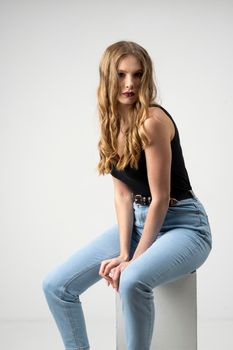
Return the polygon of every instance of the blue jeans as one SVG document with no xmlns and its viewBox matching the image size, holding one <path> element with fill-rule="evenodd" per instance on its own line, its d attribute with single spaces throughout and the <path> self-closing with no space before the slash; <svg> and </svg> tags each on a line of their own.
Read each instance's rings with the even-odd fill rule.
<svg viewBox="0 0 233 350">
<path fill-rule="evenodd" d="M 168 208 L 163 224 L 152 245 L 142 254 L 123 270 L 120 277 L 119 290 L 125 324 L 126 341 L 128 350 L 149 350 L 152 338 L 155 314 L 153 289 L 159 285 L 173 281 L 193 272 L 205 262 L 212 248 L 212 237 L 208 217 L 201 201 L 196 197 L 180 200 L 175 205 Z M 92 285 L 101 279 L 99 272 L 101 261 L 118 256 L 120 251 L 118 226 L 115 224 L 100 234 L 94 239 L 79 249 L 64 261 L 47 273 L 43 280 L 43 289 L 49 307 L 62 338 L 66 350 L 73 350 L 90 349 L 83 311 L 81 306 L 80 295 Z M 130 257 L 132 257 L 141 236 L 148 209 L 148 206 L 134 203 L 134 222 L 130 250 Z"/>
</svg>

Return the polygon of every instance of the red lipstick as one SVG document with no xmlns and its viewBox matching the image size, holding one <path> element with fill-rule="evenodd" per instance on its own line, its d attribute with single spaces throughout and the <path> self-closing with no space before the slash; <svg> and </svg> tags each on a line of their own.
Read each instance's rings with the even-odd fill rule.
<svg viewBox="0 0 233 350">
<path fill-rule="evenodd" d="M 135 93 L 131 91 L 127 91 L 122 94 L 127 97 L 131 97 L 135 95 Z"/>
</svg>

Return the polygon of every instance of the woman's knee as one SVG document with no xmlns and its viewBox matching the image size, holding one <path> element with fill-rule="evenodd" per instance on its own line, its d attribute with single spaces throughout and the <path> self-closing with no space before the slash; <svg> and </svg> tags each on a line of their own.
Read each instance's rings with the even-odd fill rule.
<svg viewBox="0 0 233 350">
<path fill-rule="evenodd" d="M 119 292 L 121 295 L 130 296 L 134 295 L 136 293 L 150 293 L 152 290 L 150 286 L 145 283 L 139 275 L 138 272 L 132 269 L 127 269 L 127 268 L 121 273 L 119 287 Z"/>
<path fill-rule="evenodd" d="M 47 274 L 43 277 L 42 282 L 42 288 L 46 295 L 49 291 L 54 290 L 54 286 L 51 278 L 49 274 Z"/>
<path fill-rule="evenodd" d="M 43 277 L 42 282 L 42 288 L 45 294 L 47 294 L 51 293 L 57 295 L 60 290 L 63 288 L 61 280 L 59 277 L 59 272 L 58 274 L 56 269 L 50 271 Z"/>
</svg>

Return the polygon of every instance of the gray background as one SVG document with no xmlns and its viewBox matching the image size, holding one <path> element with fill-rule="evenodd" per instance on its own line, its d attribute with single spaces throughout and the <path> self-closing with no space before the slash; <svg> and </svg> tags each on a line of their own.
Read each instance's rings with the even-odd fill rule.
<svg viewBox="0 0 233 350">
<path fill-rule="evenodd" d="M 115 221 L 111 175 L 98 176 L 96 168 L 97 163 L 98 121 L 96 98 L 99 59 L 107 46 L 118 40 L 132 40 L 145 47 L 153 60 L 160 102 L 174 118 L 179 129 L 184 156 L 193 189 L 207 210 L 213 233 L 213 249 L 207 261 L 198 271 L 198 315 L 200 324 L 225 324 L 222 335 L 227 343 L 233 340 L 228 327 L 233 320 L 232 243 L 233 230 L 231 225 L 232 209 L 232 119 L 233 101 L 232 97 L 233 59 L 232 45 L 233 23 L 233 1 L 148 1 L 31 1 L 0 1 L 0 166 L 0 226 L 1 286 L 0 290 L 1 310 L 0 317 L 2 322 L 25 321 L 52 322 L 42 291 L 42 279 L 48 271 L 87 242 L 94 238 Z M 114 291 L 102 280 L 87 291 L 82 299 L 87 322 L 100 321 L 110 323 L 114 332 Z"/>
</svg>

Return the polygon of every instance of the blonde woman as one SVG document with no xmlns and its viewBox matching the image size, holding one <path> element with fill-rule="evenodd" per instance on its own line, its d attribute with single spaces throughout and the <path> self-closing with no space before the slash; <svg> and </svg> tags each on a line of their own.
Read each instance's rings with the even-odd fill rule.
<svg viewBox="0 0 233 350">
<path fill-rule="evenodd" d="M 98 145 L 100 159 L 97 167 L 99 174 L 111 174 L 114 188 L 114 200 L 117 222 L 100 234 L 96 238 L 73 254 L 47 274 L 43 281 L 43 288 L 47 302 L 60 332 L 66 350 L 78 350 L 90 348 L 80 297 L 85 290 L 102 278 L 120 294 L 125 324 L 125 331 L 128 350 L 149 350 L 153 332 L 155 314 L 153 290 L 156 286 L 172 281 L 195 271 L 205 262 L 212 248 L 212 237 L 207 213 L 199 198 L 194 194 L 184 160 L 177 126 L 170 114 L 156 102 L 157 92 L 153 77 L 153 64 L 146 50 L 137 43 L 128 41 L 119 41 L 107 47 L 101 59 L 99 68 L 100 80 L 97 92 L 100 127 L 100 139 Z"/>
</svg>

